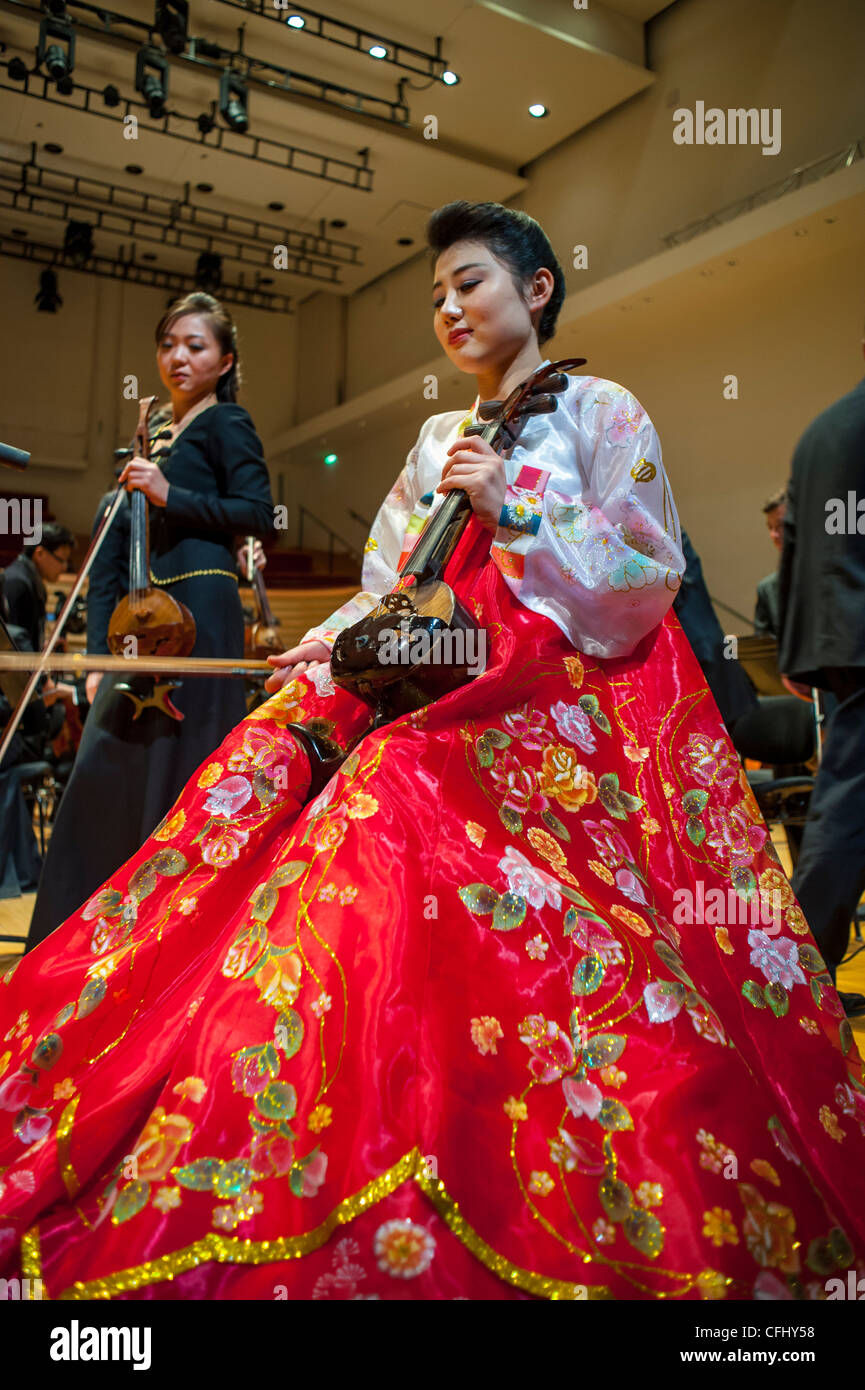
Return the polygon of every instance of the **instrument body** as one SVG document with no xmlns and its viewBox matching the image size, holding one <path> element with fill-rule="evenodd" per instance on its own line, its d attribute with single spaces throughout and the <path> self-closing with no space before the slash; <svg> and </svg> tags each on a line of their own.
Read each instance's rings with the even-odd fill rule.
<svg viewBox="0 0 865 1390">
<path fill-rule="evenodd" d="M 129 592 L 115 607 L 110 620 L 107 641 L 112 654 L 133 659 L 138 656 L 186 656 L 192 651 L 196 635 L 195 620 L 187 607 L 162 589 L 151 585 L 149 577 L 149 527 L 147 498 L 139 488 L 131 492 L 131 523 L 129 577 Z M 150 458 L 148 419 L 156 398 L 148 397 L 139 402 L 139 419 L 135 437 L 135 449 L 141 457 Z"/>
<path fill-rule="evenodd" d="M 441 576 L 472 513 L 468 495 L 460 489 L 452 491 L 427 523 L 400 570 L 396 586 L 370 614 L 339 634 L 332 651 L 331 672 L 335 683 L 359 697 L 376 710 L 376 725 L 422 707 L 465 684 L 481 672 L 471 669 L 466 653 L 478 650 L 479 643 L 466 641 L 468 633 L 478 634 L 478 627 L 465 605 Z M 556 395 L 567 387 L 566 371 L 583 364 L 586 359 L 565 359 L 543 366 L 512 391 L 504 402 L 487 402 L 478 410 L 485 423 L 468 427 L 465 435 L 478 435 L 495 448 L 512 446 L 527 417 L 556 410 Z"/>
</svg>

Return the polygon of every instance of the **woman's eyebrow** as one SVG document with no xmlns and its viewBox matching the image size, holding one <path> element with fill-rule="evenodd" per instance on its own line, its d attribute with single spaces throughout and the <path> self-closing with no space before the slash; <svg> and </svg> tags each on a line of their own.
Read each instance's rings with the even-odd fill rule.
<svg viewBox="0 0 865 1390">
<path fill-rule="evenodd" d="M 476 268 L 486 268 L 484 263 L 468 263 L 457 268 L 453 273 L 454 277 L 469 269 Z M 441 287 L 442 282 L 439 280 L 433 283 L 433 290 Z"/>
</svg>

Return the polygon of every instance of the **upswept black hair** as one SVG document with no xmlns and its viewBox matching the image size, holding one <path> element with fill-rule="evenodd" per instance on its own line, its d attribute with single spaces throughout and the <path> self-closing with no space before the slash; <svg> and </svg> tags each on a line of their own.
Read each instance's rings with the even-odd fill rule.
<svg viewBox="0 0 865 1390">
<path fill-rule="evenodd" d="M 538 325 L 538 344 L 543 344 L 553 337 L 566 290 L 564 274 L 550 242 L 539 223 L 525 212 L 492 202 L 477 203 L 454 201 L 439 208 L 428 220 L 426 236 L 434 264 L 437 257 L 455 243 L 469 240 L 483 243 L 509 270 L 518 292 L 524 295 L 526 286 L 537 269 L 546 268 L 554 275 L 554 286 L 550 299 L 544 307 Z"/>
<path fill-rule="evenodd" d="M 172 302 L 156 326 L 155 340 L 158 347 L 168 329 L 179 319 L 188 315 L 202 315 L 206 316 L 223 355 L 232 353 L 234 358 L 231 368 L 219 378 L 216 389 L 217 402 L 236 402 L 240 383 L 239 353 L 236 327 L 228 310 L 218 299 L 202 291 L 194 291 Z"/>
</svg>

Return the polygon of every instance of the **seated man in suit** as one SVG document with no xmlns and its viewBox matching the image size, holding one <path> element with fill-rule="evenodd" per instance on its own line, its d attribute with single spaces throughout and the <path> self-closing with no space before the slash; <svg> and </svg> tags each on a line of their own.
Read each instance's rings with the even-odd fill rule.
<svg viewBox="0 0 865 1390">
<path fill-rule="evenodd" d="M 757 586 L 757 600 L 755 608 L 754 625 L 756 633 L 760 635 L 769 635 L 778 640 L 780 634 L 778 585 L 779 577 L 777 567 L 773 572 L 762 579 Z M 786 499 L 786 488 L 782 488 L 772 495 L 764 504 L 763 511 L 771 540 L 780 553 L 783 543 L 783 527 Z"/>
<path fill-rule="evenodd" d="M 47 598 L 45 582 L 54 583 L 68 566 L 74 543 L 74 536 L 66 527 L 50 522 L 42 526 L 40 542 L 25 545 L 22 551 L 5 571 L 5 590 L 10 622 L 27 630 L 32 650 L 40 651 L 43 645 Z"/>
<path fill-rule="evenodd" d="M 849 499 L 865 498 L 865 380 L 814 419 L 796 446 L 787 493 L 779 587 L 781 622 L 778 668 L 794 681 L 833 692 L 839 702 L 829 723 L 792 885 L 833 977 L 847 949 L 851 923 L 865 886 L 865 527 Z M 841 995 L 848 1015 L 865 1013 L 865 996 Z"/>
</svg>

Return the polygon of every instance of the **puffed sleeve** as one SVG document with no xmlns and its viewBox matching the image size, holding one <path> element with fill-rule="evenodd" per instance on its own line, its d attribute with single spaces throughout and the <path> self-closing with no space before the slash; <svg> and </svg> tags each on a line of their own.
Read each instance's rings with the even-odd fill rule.
<svg viewBox="0 0 865 1390">
<path fill-rule="evenodd" d="M 363 589 L 321 623 L 306 633 L 302 641 L 319 640 L 331 649 L 338 633 L 371 612 L 384 594 L 390 592 L 396 582 L 399 563 L 409 522 L 421 492 L 418 470 L 419 451 L 431 421 L 427 420 L 422 427 L 418 439 L 407 457 L 405 466 L 379 509 L 365 546 L 361 580 Z"/>
<path fill-rule="evenodd" d="M 208 438 L 214 469 L 220 484 L 219 493 L 204 493 L 170 484 L 164 510 L 167 520 L 196 528 L 266 537 L 273 528 L 274 512 L 268 472 L 261 443 L 248 412 L 236 403 L 224 403 L 212 412 L 213 418 Z"/>
<path fill-rule="evenodd" d="M 674 600 L 684 566 L 678 517 L 662 462 L 658 437 L 647 414 L 631 394 L 615 383 L 595 380 L 575 396 L 571 405 L 576 423 L 576 448 L 572 429 L 551 435 L 549 471 L 544 469 L 544 450 L 538 450 L 538 468 L 523 468 L 507 489 L 500 525 L 493 542 L 492 557 L 515 596 L 528 607 L 551 617 L 579 650 L 600 657 L 624 657 L 662 619 Z"/>
</svg>

